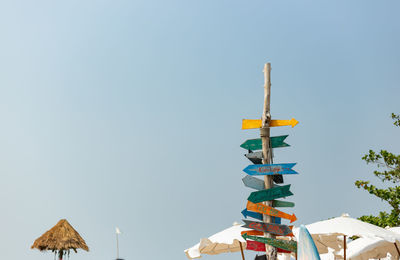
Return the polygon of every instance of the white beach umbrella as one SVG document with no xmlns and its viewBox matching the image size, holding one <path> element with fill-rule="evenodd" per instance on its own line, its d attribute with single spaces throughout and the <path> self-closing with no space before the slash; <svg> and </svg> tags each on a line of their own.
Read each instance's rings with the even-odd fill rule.
<svg viewBox="0 0 400 260">
<path fill-rule="evenodd" d="M 189 259 L 200 258 L 202 254 L 216 255 L 217 254 L 229 252 L 237 252 L 246 249 L 246 241 L 242 238 L 241 233 L 243 231 L 248 231 L 251 229 L 241 227 L 241 224 L 237 223 L 234 223 L 233 226 L 213 235 L 208 238 L 202 238 L 199 243 L 192 247 L 183 251 Z"/>
<path fill-rule="evenodd" d="M 306 226 L 315 241 L 319 253 L 328 253 L 328 248 L 332 248 L 338 251 L 343 248 L 344 250 L 344 259 L 346 259 L 346 238 L 353 236 L 372 238 L 380 238 L 386 241 L 393 243 L 396 241 L 400 241 L 400 235 L 388 230 L 382 228 L 350 217 L 346 214 L 343 214 L 342 216 L 323 221 L 320 221 Z"/>
<path fill-rule="evenodd" d="M 353 241 L 348 244 L 347 251 L 347 258 L 350 260 L 378 259 L 385 258 L 388 253 L 392 256 L 397 256 L 396 260 L 400 256 L 399 252 L 400 244 L 395 242 L 393 243 L 385 240 L 381 238 L 370 238 L 364 237 L 366 238 L 360 238 Z M 398 234 L 400 233 L 400 227 L 396 227 L 387 229 L 387 230 L 394 232 Z M 337 254 L 343 257 L 343 250 Z"/>
</svg>

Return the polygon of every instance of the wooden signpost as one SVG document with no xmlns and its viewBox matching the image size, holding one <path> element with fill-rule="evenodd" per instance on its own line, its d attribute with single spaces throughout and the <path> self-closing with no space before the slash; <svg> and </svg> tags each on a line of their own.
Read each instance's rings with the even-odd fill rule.
<svg viewBox="0 0 400 260">
<path fill-rule="evenodd" d="M 263 243 L 285 250 L 293 252 L 297 252 L 297 242 L 290 240 L 284 240 L 269 238 L 265 237 L 251 236 L 246 234 L 248 233 L 246 233 L 241 236 L 246 240 L 249 239 Z"/>
<path fill-rule="evenodd" d="M 267 175 L 286 174 L 299 174 L 291 168 L 297 163 L 284 163 L 282 164 L 271 164 L 251 165 L 247 166 L 243 171 L 250 175 Z"/>
<path fill-rule="evenodd" d="M 251 129 L 262 128 L 262 120 L 258 119 L 243 119 L 242 122 L 242 129 Z M 293 118 L 289 120 L 270 120 L 270 124 L 269 127 L 288 126 L 290 126 L 289 125 L 293 127 L 297 125 L 298 123 L 299 122 L 295 119 Z"/>
<path fill-rule="evenodd" d="M 278 251 L 287 253 L 290 252 L 296 252 L 297 245 L 295 241 L 290 241 L 275 239 L 275 235 L 292 235 L 291 229 L 288 226 L 280 225 L 281 218 L 287 219 L 291 222 L 296 221 L 296 216 L 285 213 L 274 208 L 275 207 L 293 207 L 295 203 L 276 200 L 276 199 L 294 195 L 289 191 L 291 185 L 277 186 L 273 183 L 283 183 L 283 174 L 299 174 L 291 168 L 296 164 L 294 163 L 285 163 L 273 164 L 272 148 L 285 147 L 290 146 L 284 142 L 288 135 L 270 137 L 270 128 L 280 126 L 295 126 L 299 123 L 296 119 L 286 120 L 272 120 L 270 110 L 271 84 L 270 79 L 271 63 L 266 63 L 264 69 L 264 102 L 262 118 L 257 120 L 245 119 L 242 122 L 242 129 L 260 129 L 260 138 L 247 140 L 240 146 L 250 152 L 245 155 L 254 165 L 250 165 L 243 170 L 248 174 L 242 179 L 245 186 L 257 190 L 251 193 L 248 199 L 247 208 L 241 212 L 245 218 L 249 217 L 263 221 L 261 222 L 244 220 L 246 226 L 256 230 L 252 231 L 242 234 L 243 238 L 247 240 L 247 250 L 265 251 L 267 260 L 276 260 Z M 259 175 L 263 176 L 264 180 L 253 177 L 253 175 Z M 265 237 L 260 237 L 262 232 Z M 252 151 L 262 150 L 258 152 Z M 254 232 L 250 236 L 250 232 Z"/>
<path fill-rule="evenodd" d="M 278 236 L 293 236 L 292 230 L 289 226 L 272 223 L 267 223 L 254 221 L 244 220 L 242 221 L 246 224 L 242 226 L 248 228 L 252 229 L 266 233 L 269 233 L 274 234 Z"/>
<path fill-rule="evenodd" d="M 284 212 L 278 210 L 270 206 L 265 205 L 261 203 L 253 203 L 250 201 L 248 201 L 247 205 L 247 209 L 251 211 L 252 211 L 268 215 L 282 218 L 290 220 L 290 224 L 291 223 L 297 220 L 297 219 L 294 213 L 291 215 Z"/>
<path fill-rule="evenodd" d="M 262 202 L 265 201 L 269 201 L 280 198 L 287 197 L 293 195 L 293 194 L 290 190 L 290 185 L 291 184 L 272 188 L 265 190 L 263 190 L 252 192 L 248 198 L 248 200 L 254 203 Z"/>
<path fill-rule="evenodd" d="M 262 142 L 261 138 L 257 138 L 259 139 L 249 139 L 247 140 L 242 144 L 239 146 L 247 150 L 251 150 L 253 151 L 262 149 Z M 286 147 L 291 146 L 283 141 L 289 136 L 287 135 L 281 135 L 283 136 L 279 136 L 271 137 L 270 140 L 271 144 L 271 148 L 272 148 Z"/>
</svg>

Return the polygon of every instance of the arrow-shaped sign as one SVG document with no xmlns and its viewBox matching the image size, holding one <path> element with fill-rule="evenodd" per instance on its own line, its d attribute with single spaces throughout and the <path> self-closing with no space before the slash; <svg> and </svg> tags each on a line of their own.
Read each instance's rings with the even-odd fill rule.
<svg viewBox="0 0 400 260">
<path fill-rule="evenodd" d="M 242 215 L 246 218 L 250 217 L 256 219 L 263 221 L 263 215 L 260 213 L 255 212 L 251 211 L 248 211 L 246 207 L 245 209 L 241 211 Z M 272 223 L 281 224 L 281 218 L 277 217 L 272 217 L 273 221 L 274 222 Z"/>
<path fill-rule="evenodd" d="M 246 240 L 249 239 L 263 243 L 268 244 L 274 247 L 281 248 L 281 249 L 293 252 L 297 252 L 297 242 L 291 240 L 287 241 L 288 240 L 282 240 L 264 237 L 253 236 L 247 235 L 246 233 L 241 236 Z"/>
<path fill-rule="evenodd" d="M 248 200 L 254 203 L 255 203 L 272 200 L 293 195 L 293 194 L 290 190 L 290 184 L 282 186 L 280 186 L 265 190 L 263 190 L 252 192 L 248 198 Z"/>
<path fill-rule="evenodd" d="M 282 164 L 271 164 L 251 165 L 247 166 L 243 171 L 250 175 L 267 175 L 286 174 L 299 174 L 291 168 L 297 163 L 284 163 Z"/>
<path fill-rule="evenodd" d="M 261 151 L 257 151 L 259 152 L 251 152 L 247 154 L 245 154 L 245 157 L 249 159 L 252 163 L 257 164 L 262 164 L 262 162 L 263 156 Z"/>
<path fill-rule="evenodd" d="M 255 177 L 247 175 L 242 179 L 242 180 L 245 186 L 251 188 L 258 190 L 263 190 L 265 188 L 264 183 L 264 181 Z"/>
<path fill-rule="evenodd" d="M 254 120 L 255 119 L 243 119 L 242 122 L 242 129 L 250 129 L 261 128 L 262 126 L 262 120 L 258 119 Z M 293 127 L 297 125 L 298 123 L 299 122 L 295 119 L 293 118 L 290 120 L 271 120 L 270 123 L 270 127 L 287 126 L 291 125 Z"/>
<path fill-rule="evenodd" d="M 281 218 L 277 217 L 272 217 L 273 221 L 274 222 L 272 223 L 281 224 Z"/>
<path fill-rule="evenodd" d="M 274 200 L 273 203 L 273 207 L 294 207 L 295 205 L 295 203 L 291 202 L 276 200 Z"/>
<path fill-rule="evenodd" d="M 291 223 L 297 220 L 297 219 L 294 213 L 291 215 L 284 212 L 278 210 L 272 207 L 265 205 L 261 203 L 253 203 L 250 201 L 248 201 L 247 206 L 247 208 L 248 210 L 264 214 L 277 217 L 284 218 L 290 220 L 290 224 Z"/>
<path fill-rule="evenodd" d="M 247 150 L 261 150 L 262 148 L 262 143 L 261 138 L 257 138 L 259 139 L 249 139 L 247 140 L 242 144 L 239 146 Z M 291 146 L 283 141 L 289 136 L 287 135 L 284 135 L 280 136 L 270 137 L 271 148 L 272 148 L 286 147 Z"/>
<path fill-rule="evenodd" d="M 246 175 L 242 180 L 245 186 L 251 188 L 258 190 L 264 190 L 264 181 L 255 177 L 248 175 Z M 275 184 L 274 183 L 274 187 L 280 187 L 279 185 Z M 278 176 L 273 176 L 276 177 L 280 177 Z"/>
<path fill-rule="evenodd" d="M 258 190 L 260 190 L 264 189 L 264 181 L 252 176 L 246 175 L 242 180 L 245 186 Z M 281 175 L 274 175 L 273 177 L 273 181 L 276 183 L 283 183 L 283 176 Z M 280 178 L 277 178 L 278 177 Z"/>
<path fill-rule="evenodd" d="M 244 220 L 242 221 L 246 224 L 242 226 L 244 227 L 256 230 L 280 236 L 293 236 L 292 230 L 289 226 L 272 223 L 267 223 L 255 221 Z"/>
<path fill-rule="evenodd" d="M 263 220 L 263 215 L 259 213 L 255 212 L 249 211 L 245 208 L 245 209 L 241 211 L 242 214 L 245 218 L 250 217 L 260 220 Z"/>
<path fill-rule="evenodd" d="M 249 250 L 261 252 L 266 252 L 265 244 L 260 242 L 250 240 L 246 240 L 246 244 L 247 244 L 246 250 Z M 284 250 L 280 248 L 277 248 L 277 252 L 280 253 L 284 253 L 289 254 L 292 252 L 290 251 Z M 249 233 L 248 235 L 250 235 Z"/>
<path fill-rule="evenodd" d="M 242 235 L 246 233 L 247 233 L 247 235 L 262 236 L 264 235 L 264 232 L 255 230 L 245 230 L 247 231 L 242 231 L 241 234 Z"/>
<path fill-rule="evenodd" d="M 261 252 L 266 252 L 266 248 L 264 243 L 258 242 L 256 241 L 248 240 L 246 241 L 247 247 L 246 245 L 246 250 L 249 250 Z"/>
</svg>

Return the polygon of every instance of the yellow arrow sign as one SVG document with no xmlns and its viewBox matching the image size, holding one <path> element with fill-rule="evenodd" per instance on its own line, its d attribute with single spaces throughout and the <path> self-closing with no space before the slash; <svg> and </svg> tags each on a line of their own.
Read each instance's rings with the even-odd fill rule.
<svg viewBox="0 0 400 260">
<path fill-rule="evenodd" d="M 242 122 L 242 129 L 250 129 L 261 128 L 262 126 L 262 120 L 256 119 L 243 119 Z M 270 127 L 284 126 L 288 126 L 290 125 L 293 127 L 297 125 L 298 123 L 299 122 L 295 119 L 293 118 L 289 120 L 271 120 L 270 123 Z"/>
</svg>

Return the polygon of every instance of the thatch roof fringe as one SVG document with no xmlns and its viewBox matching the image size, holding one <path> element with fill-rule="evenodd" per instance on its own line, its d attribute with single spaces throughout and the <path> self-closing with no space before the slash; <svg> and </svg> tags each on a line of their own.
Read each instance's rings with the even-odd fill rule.
<svg viewBox="0 0 400 260">
<path fill-rule="evenodd" d="M 76 249 L 81 249 L 89 251 L 89 249 L 85 242 L 76 230 L 70 225 L 66 219 L 62 219 L 52 228 L 46 232 L 40 237 L 36 239 L 31 247 L 32 249 L 36 248 L 41 251 L 45 250 L 58 251 L 67 251 L 73 249 L 76 253 Z"/>
</svg>

